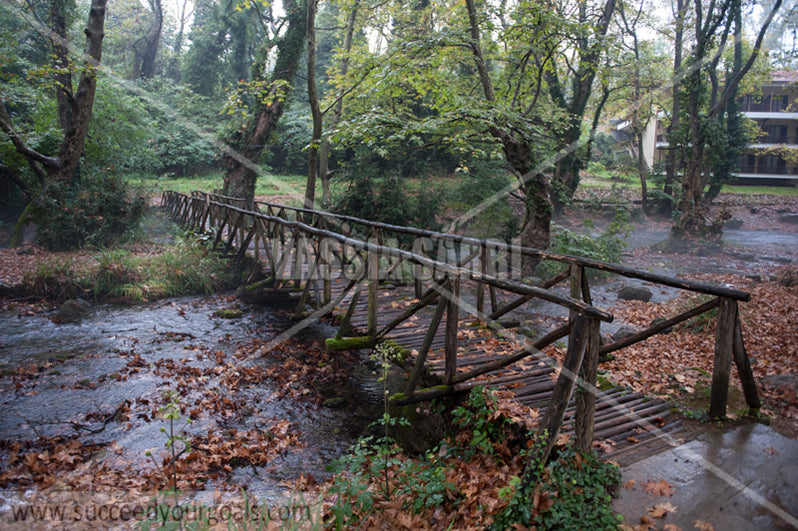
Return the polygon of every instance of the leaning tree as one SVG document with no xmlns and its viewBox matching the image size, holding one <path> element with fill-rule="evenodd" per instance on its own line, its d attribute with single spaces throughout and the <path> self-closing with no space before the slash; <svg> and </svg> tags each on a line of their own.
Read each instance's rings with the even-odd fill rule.
<svg viewBox="0 0 798 531">
<path fill-rule="evenodd" d="M 0 128 L 12 143 L 15 150 L 23 158 L 38 181 L 40 193 L 44 194 L 52 183 L 73 182 L 81 159 L 89 128 L 97 85 L 97 73 L 100 66 L 107 0 L 91 0 L 85 31 L 86 41 L 82 61 L 79 68 L 70 57 L 66 23 L 64 19 L 66 0 L 53 0 L 47 16 L 35 16 L 39 24 L 38 30 L 46 35 L 52 46 L 52 64 L 48 70 L 53 83 L 58 104 L 60 126 L 63 134 L 59 147 L 52 153 L 45 153 L 31 147 L 24 134 L 14 122 L 14 110 L 10 109 L 6 95 L 0 87 Z M 28 186 L 18 170 L 0 160 L 0 175 L 20 186 L 29 200 L 35 199 L 33 190 Z M 79 83 L 74 86 L 73 77 L 79 69 Z"/>
</svg>

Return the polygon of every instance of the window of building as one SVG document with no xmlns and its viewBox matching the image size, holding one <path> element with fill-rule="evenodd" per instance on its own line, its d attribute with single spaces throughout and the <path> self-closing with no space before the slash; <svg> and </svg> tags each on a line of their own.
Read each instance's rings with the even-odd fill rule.
<svg viewBox="0 0 798 531">
<path fill-rule="evenodd" d="M 772 97 L 771 106 L 771 111 L 774 112 L 783 111 L 787 109 L 788 103 L 788 95 L 778 95 Z"/>
<path fill-rule="evenodd" d="M 788 125 L 769 125 L 765 127 L 766 136 L 765 137 L 765 142 L 775 144 L 786 143 L 788 135 Z"/>
<path fill-rule="evenodd" d="M 765 164 L 765 173 L 772 174 L 786 174 L 786 163 L 784 159 L 777 155 L 767 155 L 764 160 Z"/>
</svg>

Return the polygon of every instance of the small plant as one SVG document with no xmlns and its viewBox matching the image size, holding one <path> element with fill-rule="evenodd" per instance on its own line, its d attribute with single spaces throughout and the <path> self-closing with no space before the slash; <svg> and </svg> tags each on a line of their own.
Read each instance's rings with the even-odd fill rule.
<svg viewBox="0 0 798 531">
<path fill-rule="evenodd" d="M 606 463 L 593 451 L 583 454 L 577 452 L 570 443 L 557 448 L 557 453 L 548 466 L 541 467 L 539 475 L 542 479 L 531 492 L 523 490 L 520 478 L 513 478 L 503 495 L 510 500 L 505 510 L 494 519 L 491 529 L 497 531 L 521 526 L 530 528 L 568 530 L 616 530 L 621 521 L 620 517 L 612 510 L 611 491 L 620 482 L 621 476 L 617 465 Z"/>
<path fill-rule="evenodd" d="M 482 386 L 476 386 L 469 394 L 465 405 L 455 408 L 452 412 L 453 424 L 462 429 L 468 429 L 472 431 L 469 447 L 465 449 L 465 457 L 469 458 L 477 453 L 483 453 L 489 455 L 493 454 L 493 443 L 501 441 L 505 438 L 505 429 L 511 422 L 496 409 L 496 397 Z"/>
<path fill-rule="evenodd" d="M 167 482 L 171 491 L 177 494 L 177 460 L 183 454 L 191 450 L 190 442 L 183 432 L 192 420 L 186 417 L 184 425 L 178 430 L 175 424 L 180 421 L 181 411 L 176 392 L 170 390 L 164 393 L 163 398 L 166 403 L 157 410 L 163 420 L 168 421 L 168 429 L 162 426 L 161 431 L 166 437 L 165 446 L 169 453 L 168 470 L 166 465 L 162 466 L 158 464 L 150 451 L 144 453 L 150 458 L 157 469 Z M 178 446 L 183 446 L 179 451 Z"/>
</svg>

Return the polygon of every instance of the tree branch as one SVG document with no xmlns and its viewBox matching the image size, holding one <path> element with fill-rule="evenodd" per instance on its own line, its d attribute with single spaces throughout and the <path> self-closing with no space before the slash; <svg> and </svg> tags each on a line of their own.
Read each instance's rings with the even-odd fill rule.
<svg viewBox="0 0 798 531">
<path fill-rule="evenodd" d="M 25 157 L 28 161 L 40 163 L 47 168 L 57 169 L 61 167 L 61 163 L 60 159 L 46 156 L 29 147 L 22 136 L 15 129 L 5 106 L 5 95 L 0 91 L 0 97 L 3 101 L 0 104 L 0 129 L 7 134 L 18 153 Z"/>
<path fill-rule="evenodd" d="M 758 35 L 752 52 L 747 62 L 743 67 L 725 88 L 722 96 L 710 112 L 710 117 L 714 117 L 723 109 L 730 98 L 735 92 L 732 88 L 737 86 L 742 79 L 750 69 L 761 51 L 763 40 L 769 26 L 782 3 L 782 0 L 776 0 Z"/>
</svg>

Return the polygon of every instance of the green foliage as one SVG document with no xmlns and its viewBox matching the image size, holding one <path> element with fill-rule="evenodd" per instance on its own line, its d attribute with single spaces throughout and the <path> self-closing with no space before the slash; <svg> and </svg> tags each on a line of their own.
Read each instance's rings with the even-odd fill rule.
<svg viewBox="0 0 798 531">
<path fill-rule="evenodd" d="M 549 509 L 538 514 L 531 523 L 543 529 L 579 530 L 588 528 L 592 530 L 616 530 L 621 520 L 612 510 L 610 489 L 620 483 L 621 475 L 618 466 L 604 461 L 593 451 L 579 455 L 570 445 L 561 449 L 558 458 L 547 467 L 549 477 L 540 485 L 540 490 L 555 494 L 555 503 Z"/>
<path fill-rule="evenodd" d="M 275 172 L 283 174 L 307 174 L 307 153 L 306 148 L 312 136 L 309 106 L 300 106 L 297 101 L 283 115 L 263 154 L 264 162 Z"/>
<path fill-rule="evenodd" d="M 452 411 L 453 425 L 461 429 L 470 430 L 472 434 L 469 447 L 464 449 L 466 458 L 472 457 L 478 453 L 489 455 L 493 454 L 493 444 L 506 439 L 505 429 L 509 426 L 510 422 L 507 418 L 499 414 L 496 409 L 496 398 L 482 386 L 477 386 L 471 390 L 465 404 L 457 407 Z"/>
<path fill-rule="evenodd" d="M 485 238 L 498 237 L 509 242 L 518 235 L 520 224 L 518 217 L 503 197 L 513 184 L 512 179 L 502 160 L 490 160 L 474 159 L 459 166 L 455 172 L 457 176 L 457 185 L 447 192 L 447 206 L 457 211 L 470 211 L 476 207 L 475 213 L 469 215 L 468 233 L 476 237 Z M 501 197 L 501 200 L 493 201 L 494 197 Z"/>
<path fill-rule="evenodd" d="M 568 530 L 616 530 L 622 519 L 613 511 L 611 491 L 620 483 L 621 475 L 617 465 L 604 462 L 594 450 L 582 455 L 569 444 L 556 449 L 557 455 L 553 456 L 548 466 L 541 467 L 540 474 L 542 479 L 531 492 L 525 492 L 520 478 L 515 477 L 503 492 L 506 497 L 512 496 L 506 508 L 493 521 L 490 529 L 498 531 L 513 528 L 518 525 L 530 528 Z M 540 503 L 547 497 L 551 503 Z"/>
<path fill-rule="evenodd" d="M 95 259 L 98 265 L 94 267 L 81 266 L 73 261 L 59 259 L 37 265 L 36 271 L 25 279 L 26 291 L 38 296 L 61 300 L 78 297 L 91 297 L 96 300 L 109 299 L 121 299 L 131 302 L 151 301 L 166 297 L 214 292 L 221 289 L 228 289 L 237 285 L 238 271 L 200 240 L 189 235 L 177 239 L 175 243 L 154 254 L 134 255 L 125 249 L 104 250 Z"/>
<path fill-rule="evenodd" d="M 426 183 L 422 184 L 421 190 L 415 194 L 408 193 L 406 182 L 390 166 L 390 161 L 372 157 L 359 161 L 358 165 L 350 165 L 347 172 L 348 184 L 342 195 L 334 199 L 333 212 L 396 225 L 402 225 L 434 230 L 439 227 L 436 215 L 439 207 L 442 203 L 442 194 L 432 193 L 426 189 Z"/>
<path fill-rule="evenodd" d="M 629 213 L 624 209 L 617 209 L 614 221 L 608 225 L 604 232 L 597 235 L 589 234 L 581 235 L 560 227 L 552 239 L 549 251 L 557 253 L 582 257 L 613 263 L 620 263 L 631 228 L 629 224 Z M 562 269 L 562 264 L 544 260 L 538 267 L 538 273 L 547 278 Z M 587 226 L 592 228 L 592 222 Z"/>
<path fill-rule="evenodd" d="M 99 247 L 125 239 L 138 224 L 143 214 L 145 206 L 145 199 L 130 190 L 123 180 L 115 175 L 91 173 L 83 178 L 79 188 L 68 183 L 55 183 L 48 187 L 46 194 L 38 201 L 31 206 L 31 214 L 39 228 L 38 243 L 51 250 L 65 250 L 88 246 Z"/>
</svg>

